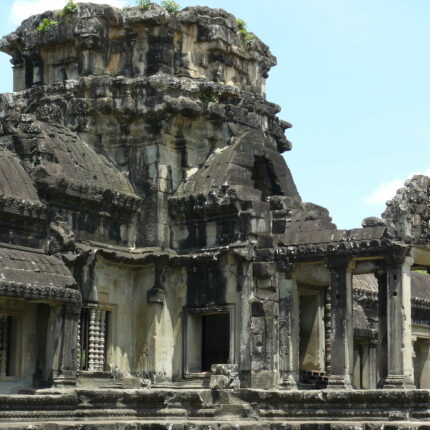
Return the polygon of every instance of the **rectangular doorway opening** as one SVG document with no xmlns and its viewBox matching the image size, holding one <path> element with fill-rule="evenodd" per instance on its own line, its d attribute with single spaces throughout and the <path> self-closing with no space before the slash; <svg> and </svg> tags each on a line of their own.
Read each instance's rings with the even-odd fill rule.
<svg viewBox="0 0 430 430">
<path fill-rule="evenodd" d="M 230 318 L 228 313 L 223 313 L 219 314 L 201 315 L 202 329 L 202 345 L 201 349 L 202 363 L 202 372 L 210 372 L 212 364 L 225 364 L 229 362 L 230 338 Z"/>
<path fill-rule="evenodd" d="M 193 310 L 186 313 L 184 332 L 184 372 L 185 376 L 193 374 L 206 374 L 211 371 L 212 364 L 229 364 L 234 362 L 232 351 L 233 338 L 232 313 L 229 311 L 205 312 L 198 312 Z"/>
</svg>

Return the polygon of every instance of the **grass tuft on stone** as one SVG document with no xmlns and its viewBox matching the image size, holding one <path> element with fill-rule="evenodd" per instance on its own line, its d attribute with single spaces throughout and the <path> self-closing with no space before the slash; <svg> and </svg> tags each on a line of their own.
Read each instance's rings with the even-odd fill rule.
<svg viewBox="0 0 430 430">
<path fill-rule="evenodd" d="M 161 4 L 169 13 L 174 14 L 178 12 L 181 8 L 181 7 L 176 1 L 172 0 L 163 0 L 161 3 Z"/>
<path fill-rule="evenodd" d="M 50 29 L 58 25 L 58 22 L 54 20 L 48 18 L 44 18 L 40 24 L 37 28 L 37 32 L 43 33 L 48 31 Z"/>
</svg>

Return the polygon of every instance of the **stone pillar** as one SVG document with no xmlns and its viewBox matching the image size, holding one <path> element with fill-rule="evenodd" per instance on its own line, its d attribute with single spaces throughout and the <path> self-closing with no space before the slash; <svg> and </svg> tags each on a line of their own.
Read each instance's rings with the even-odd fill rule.
<svg viewBox="0 0 430 430">
<path fill-rule="evenodd" d="M 78 339 L 78 329 L 80 314 L 80 305 L 69 303 L 58 306 L 52 306 L 50 309 L 50 316 L 48 324 L 47 356 L 49 361 L 47 364 L 49 373 L 55 385 L 74 385 L 76 382 Z"/>
<path fill-rule="evenodd" d="M 353 263 L 347 257 L 329 257 L 327 263 L 331 276 L 331 298 L 332 320 L 331 342 L 332 348 L 331 353 L 332 357 L 331 368 L 327 388 L 332 389 L 352 389 L 353 355 L 353 337 L 352 278 Z"/>
<path fill-rule="evenodd" d="M 299 301 L 297 285 L 292 264 L 289 264 L 282 268 L 285 276 L 279 278 L 279 367 L 281 380 L 280 383 L 281 387 L 289 390 L 297 389 L 297 385 L 299 377 Z"/>
<path fill-rule="evenodd" d="M 0 314 L 0 377 L 8 376 L 7 373 L 7 364 L 9 353 L 8 349 L 9 347 L 8 341 L 9 337 L 9 316 Z"/>
<path fill-rule="evenodd" d="M 379 297 L 381 301 L 379 309 L 380 313 L 379 317 L 380 325 L 379 329 L 381 342 L 380 366 L 380 385 L 384 388 L 414 388 L 411 309 L 411 283 L 410 270 L 413 263 L 413 258 L 406 256 L 404 249 L 393 249 L 386 257 L 386 283 L 380 283 Z"/>
<path fill-rule="evenodd" d="M 332 316 L 331 293 L 331 289 L 330 284 L 326 289 L 324 295 L 324 320 L 325 328 L 324 332 L 325 338 L 325 370 L 327 375 L 329 375 L 331 371 L 331 365 L 332 357 L 331 353 L 332 347 L 331 341 L 332 323 Z"/>
<path fill-rule="evenodd" d="M 251 321 L 251 311 L 249 302 L 252 292 L 252 286 L 253 278 L 252 273 L 253 267 L 251 263 L 247 261 L 242 262 L 238 262 L 237 279 L 238 289 L 240 293 L 240 320 L 239 327 L 236 333 L 238 335 L 239 343 L 239 360 L 240 384 L 242 388 L 247 388 L 251 387 L 251 368 L 252 364 L 251 349 L 251 335 L 250 331 Z"/>
<path fill-rule="evenodd" d="M 278 330 L 279 309 L 278 302 L 278 275 L 272 262 L 253 262 L 254 288 L 254 292 L 250 299 L 251 321 L 251 336 L 250 340 L 251 346 L 251 387 L 259 389 L 272 389 L 279 382 L 278 341 L 279 337 Z"/>
<path fill-rule="evenodd" d="M 388 370 L 387 365 L 388 361 L 387 352 L 388 354 L 387 341 L 387 275 L 385 271 L 379 271 L 375 273 L 378 283 L 378 336 L 377 359 L 377 388 L 382 388 L 388 374 Z"/>
</svg>

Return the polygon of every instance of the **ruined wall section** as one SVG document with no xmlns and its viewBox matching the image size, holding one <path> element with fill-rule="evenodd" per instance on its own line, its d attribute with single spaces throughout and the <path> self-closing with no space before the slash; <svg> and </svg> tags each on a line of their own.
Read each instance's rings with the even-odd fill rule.
<svg viewBox="0 0 430 430">
<path fill-rule="evenodd" d="M 247 43 L 239 33 L 235 17 L 223 10 L 200 7 L 186 8 L 172 15 L 164 8 L 154 4 L 147 10 L 136 8 L 119 9 L 89 4 L 80 4 L 77 12 L 62 17 L 56 12 L 49 12 L 28 18 L 15 32 L 3 39 L 1 46 L 2 50 L 11 54 L 15 72 L 15 90 L 21 90 L 37 83 L 51 84 L 85 76 L 109 75 L 113 76 L 140 77 L 149 76 L 160 72 L 168 74 L 224 83 L 254 92 L 264 97 L 265 83 L 269 69 L 277 62 L 266 46 L 257 37 Z M 45 18 L 55 20 L 60 24 L 51 27 L 46 31 L 35 31 Z M 33 82 L 21 78 L 26 76 L 32 78 L 29 69 L 33 69 Z"/>
<path fill-rule="evenodd" d="M 387 207 L 385 211 L 382 215 L 387 224 L 388 231 L 391 237 L 414 245 L 428 247 L 430 239 L 430 212 L 429 208 L 430 194 L 430 180 L 427 176 L 418 175 L 405 182 L 405 186 L 397 191 L 395 196 L 387 203 Z"/>
</svg>

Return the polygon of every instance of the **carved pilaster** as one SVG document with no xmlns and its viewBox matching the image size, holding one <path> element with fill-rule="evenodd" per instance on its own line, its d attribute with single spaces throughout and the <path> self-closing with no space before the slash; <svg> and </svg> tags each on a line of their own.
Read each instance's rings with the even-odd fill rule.
<svg viewBox="0 0 430 430">
<path fill-rule="evenodd" d="M 55 326 L 54 330 L 58 335 L 58 341 L 50 344 L 54 346 L 53 352 L 56 357 L 52 374 L 54 384 L 59 385 L 72 385 L 76 384 L 77 359 L 78 343 L 78 328 L 80 313 L 80 305 L 70 303 L 62 306 L 55 311 L 55 308 L 51 308 L 56 314 L 56 319 L 50 319 L 50 324 Z"/>
<path fill-rule="evenodd" d="M 410 271 L 414 261 L 412 257 L 407 256 L 408 249 L 399 247 L 392 247 L 385 256 L 386 268 L 386 274 L 379 276 L 379 310 L 380 354 L 379 358 L 380 368 L 380 379 L 379 386 L 386 388 L 414 388 L 411 309 L 411 284 Z"/>
<path fill-rule="evenodd" d="M 354 263 L 349 259 L 345 257 L 336 257 L 334 256 L 327 259 L 326 264 L 330 271 L 331 277 L 331 313 L 332 317 L 331 338 L 331 369 L 328 382 L 328 388 L 339 389 L 347 389 L 352 388 L 353 354 L 352 291 L 352 271 L 354 267 Z"/>
<path fill-rule="evenodd" d="M 166 292 L 164 287 L 163 276 L 164 269 L 166 265 L 168 260 L 165 258 L 160 258 L 155 261 L 154 266 L 154 285 L 148 290 L 147 297 L 148 303 L 155 303 L 164 304 L 166 295 Z"/>
<path fill-rule="evenodd" d="M 278 270 L 282 270 L 283 275 L 279 280 L 279 366 L 281 378 L 281 387 L 287 389 L 296 389 L 299 377 L 299 357 L 298 353 L 299 335 L 299 307 L 297 285 L 295 278 L 293 263 L 285 263 L 281 265 L 277 265 Z"/>
</svg>

